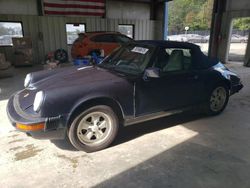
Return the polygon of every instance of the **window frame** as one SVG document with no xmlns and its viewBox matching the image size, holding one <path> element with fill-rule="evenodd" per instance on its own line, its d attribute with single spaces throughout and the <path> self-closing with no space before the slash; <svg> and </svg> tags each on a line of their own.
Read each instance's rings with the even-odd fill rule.
<svg viewBox="0 0 250 188">
<path fill-rule="evenodd" d="M 67 24 L 72 24 L 72 25 L 76 24 L 80 25 L 84 25 L 84 29 L 85 29 L 84 33 L 86 33 L 87 29 L 87 27 L 86 23 L 77 23 L 67 22 L 65 25 L 66 38 L 66 42 L 67 46 L 69 46 L 73 45 L 74 42 L 71 44 L 68 43 L 68 39 L 67 30 Z"/>
<path fill-rule="evenodd" d="M 135 37 L 135 25 L 133 24 L 118 24 L 118 31 L 122 34 L 130 38 L 134 39 Z M 127 36 L 127 35 L 120 32 L 119 27 L 120 26 L 132 26 L 132 37 Z"/>
<path fill-rule="evenodd" d="M 4 20 L 0 20 L 0 23 L 20 23 L 21 25 L 22 37 L 26 36 L 24 34 L 23 22 L 21 21 L 14 21 Z M 0 49 L 2 47 L 13 47 L 13 43 L 12 45 L 0 45 Z"/>
</svg>

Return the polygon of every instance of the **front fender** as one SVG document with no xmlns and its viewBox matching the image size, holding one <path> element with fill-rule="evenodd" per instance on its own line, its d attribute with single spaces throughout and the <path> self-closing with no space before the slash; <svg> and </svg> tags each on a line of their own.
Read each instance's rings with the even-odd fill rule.
<svg viewBox="0 0 250 188">
<path fill-rule="evenodd" d="M 72 119 L 74 119 L 75 116 L 84 111 L 90 107 L 97 105 L 106 105 L 111 107 L 117 115 L 121 123 L 124 120 L 125 116 L 124 109 L 120 103 L 120 102 L 115 99 L 111 97 L 105 96 L 94 96 L 90 98 L 86 98 L 81 101 L 80 101 L 72 108 L 70 113 L 68 115 L 67 125 L 69 125 Z"/>
<path fill-rule="evenodd" d="M 123 116 L 132 115 L 133 113 L 133 84 L 126 82 L 120 82 L 116 83 L 110 83 L 113 85 L 104 84 L 92 85 L 88 87 L 75 86 L 56 88 L 45 91 L 45 100 L 40 112 L 42 117 L 54 117 L 59 115 L 70 114 L 79 106 L 89 101 L 102 98 L 111 100 L 115 102 L 121 109 Z"/>
</svg>

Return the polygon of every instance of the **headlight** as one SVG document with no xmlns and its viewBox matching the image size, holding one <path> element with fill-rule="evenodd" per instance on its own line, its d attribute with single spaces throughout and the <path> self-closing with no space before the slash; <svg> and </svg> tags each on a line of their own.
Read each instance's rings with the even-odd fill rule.
<svg viewBox="0 0 250 188">
<path fill-rule="evenodd" d="M 220 61 L 218 64 L 217 62 L 217 64 L 213 66 L 215 70 L 216 70 L 222 74 L 226 79 L 230 79 L 230 74 L 232 74 L 232 72 L 230 72 L 228 68 L 224 66 Z"/>
<path fill-rule="evenodd" d="M 40 91 L 36 93 L 33 105 L 33 110 L 37 112 L 39 111 L 43 102 L 44 98 L 44 92 L 42 91 Z"/>
<path fill-rule="evenodd" d="M 31 81 L 31 74 L 27 74 L 24 81 L 24 86 L 25 88 L 28 87 Z"/>
</svg>

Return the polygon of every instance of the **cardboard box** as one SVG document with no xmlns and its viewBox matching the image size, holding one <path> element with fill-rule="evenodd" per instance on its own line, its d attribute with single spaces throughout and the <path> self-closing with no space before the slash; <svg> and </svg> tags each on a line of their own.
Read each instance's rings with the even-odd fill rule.
<svg viewBox="0 0 250 188">
<path fill-rule="evenodd" d="M 13 62 L 15 66 L 25 66 L 32 65 L 32 58 L 30 58 L 30 57 L 23 54 L 15 54 L 14 57 L 14 62 Z"/>
<path fill-rule="evenodd" d="M 14 55 L 20 55 L 27 56 L 27 58 L 32 59 L 32 49 L 18 49 L 20 50 L 16 50 L 14 53 Z"/>
<path fill-rule="evenodd" d="M 12 38 L 13 46 L 16 51 L 16 49 L 19 50 L 17 49 L 28 48 L 32 48 L 32 42 L 30 37 L 23 37 L 21 38 Z"/>
<path fill-rule="evenodd" d="M 23 66 L 32 65 L 33 61 L 32 44 L 31 38 L 29 37 L 25 37 L 21 38 L 12 38 L 14 51 L 14 60 L 13 64 L 16 66 Z"/>
<path fill-rule="evenodd" d="M 15 50 L 14 55 L 14 60 L 13 64 L 16 66 L 21 66 L 32 65 L 33 60 L 32 53 L 32 49 L 28 48 L 25 48 L 21 49 Z"/>
</svg>

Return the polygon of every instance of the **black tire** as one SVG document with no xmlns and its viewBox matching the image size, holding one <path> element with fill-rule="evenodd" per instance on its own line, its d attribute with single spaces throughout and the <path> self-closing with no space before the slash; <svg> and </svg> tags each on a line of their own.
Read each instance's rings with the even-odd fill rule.
<svg viewBox="0 0 250 188">
<path fill-rule="evenodd" d="M 68 60 L 68 54 L 66 50 L 62 49 L 57 49 L 54 53 L 54 58 L 60 62 L 61 63 L 66 63 Z"/>
<path fill-rule="evenodd" d="M 220 114 L 222 112 L 223 112 L 227 105 L 229 98 L 229 89 L 227 85 L 223 83 L 219 84 L 218 84 L 211 89 L 207 98 L 207 101 L 205 105 L 205 113 L 212 116 Z M 225 94 L 225 99 L 222 99 L 219 103 L 218 107 L 216 107 L 215 103 L 211 101 L 213 101 L 214 91 L 215 93 L 218 89 L 223 90 L 224 90 Z M 217 98 L 217 102 L 218 104 L 218 100 Z"/>
<path fill-rule="evenodd" d="M 118 132 L 119 126 L 119 122 L 117 116 L 112 109 L 108 106 L 103 105 L 100 105 L 89 108 L 75 117 L 70 126 L 68 132 L 68 137 L 72 145 L 78 150 L 84 151 L 87 152 L 93 152 L 104 149 L 105 148 L 109 146 L 114 140 Z M 109 128 L 105 128 L 101 130 L 98 126 L 98 123 L 93 123 L 97 125 L 92 124 L 93 119 L 90 118 L 92 118 L 91 114 L 96 114 L 94 113 L 99 113 L 105 116 L 102 121 L 106 121 L 105 117 L 110 125 Z M 106 134 L 102 140 L 96 141 L 92 141 L 96 139 L 98 139 L 95 134 L 98 132 L 103 131 L 104 129 L 104 132 L 102 136 Z M 88 128 L 81 129 L 81 127 L 84 123 L 86 126 L 86 121 L 88 125 Z M 87 132 L 93 134 L 94 134 L 91 138 L 87 138 Z M 99 130 L 90 130 L 93 126 L 97 126 Z M 89 139 L 89 144 L 86 140 Z M 106 133 L 105 132 L 106 130 L 108 132 Z M 99 117 L 99 120 L 101 123 L 100 119 Z M 91 121 L 91 125 L 89 124 Z M 93 131 L 97 131 L 96 133 Z M 90 116 L 89 118 L 87 117 Z M 84 122 L 82 123 L 79 122 Z M 87 131 L 85 132 L 82 131 Z"/>
</svg>

